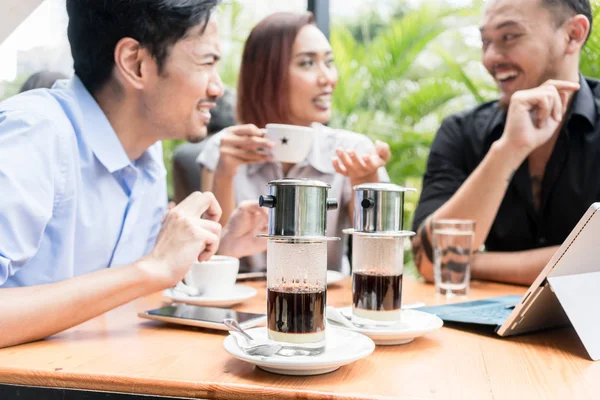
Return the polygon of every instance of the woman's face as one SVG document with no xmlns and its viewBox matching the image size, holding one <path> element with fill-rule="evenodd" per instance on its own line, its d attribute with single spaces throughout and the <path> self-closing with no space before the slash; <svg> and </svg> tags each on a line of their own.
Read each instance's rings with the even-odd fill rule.
<svg viewBox="0 0 600 400">
<path fill-rule="evenodd" d="M 323 33 L 315 25 L 306 25 L 299 31 L 292 48 L 292 57 L 289 69 L 289 87 L 290 123 L 295 125 L 308 126 L 314 122 L 324 123 L 328 122 L 331 116 L 332 98 L 333 91 L 338 81 L 338 75 L 334 64 L 332 48 Z"/>
</svg>

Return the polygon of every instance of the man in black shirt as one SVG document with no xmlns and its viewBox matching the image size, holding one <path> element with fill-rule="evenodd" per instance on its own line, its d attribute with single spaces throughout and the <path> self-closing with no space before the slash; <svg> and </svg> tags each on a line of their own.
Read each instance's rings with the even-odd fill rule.
<svg viewBox="0 0 600 400">
<path fill-rule="evenodd" d="M 599 115 L 600 84 L 579 74 L 579 56 L 591 29 L 592 18 L 589 0 L 494 0 L 486 7 L 481 28 L 483 64 L 496 81 L 500 91 L 500 99 L 445 119 L 433 142 L 423 183 L 423 191 L 415 214 L 414 225 L 417 234 L 412 242 L 417 266 L 427 280 L 433 279 L 431 232 L 431 220 L 449 218 L 472 219 L 476 221 L 474 250 L 485 244 L 487 252 L 474 255 L 471 265 L 471 273 L 474 278 L 530 285 L 593 201 L 600 200 L 600 123 Z"/>
</svg>

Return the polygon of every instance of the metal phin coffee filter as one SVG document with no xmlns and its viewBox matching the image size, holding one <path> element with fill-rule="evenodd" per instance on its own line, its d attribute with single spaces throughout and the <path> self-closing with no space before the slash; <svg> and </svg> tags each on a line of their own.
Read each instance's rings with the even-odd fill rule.
<svg viewBox="0 0 600 400">
<path fill-rule="evenodd" d="M 406 191 L 416 192 L 416 189 L 403 187 L 389 183 L 369 183 L 354 187 L 355 194 L 354 215 L 354 227 L 353 232 L 358 233 L 374 233 L 385 232 L 390 233 L 403 231 L 404 207 L 404 195 Z"/>
<path fill-rule="evenodd" d="M 268 234 L 264 237 L 275 238 L 279 237 L 292 238 L 326 238 L 327 211 L 337 209 L 338 204 L 336 199 L 327 197 L 330 186 L 322 181 L 303 179 L 283 179 L 268 182 L 269 194 L 260 196 L 259 201 L 260 206 L 269 208 L 269 227 Z"/>
</svg>

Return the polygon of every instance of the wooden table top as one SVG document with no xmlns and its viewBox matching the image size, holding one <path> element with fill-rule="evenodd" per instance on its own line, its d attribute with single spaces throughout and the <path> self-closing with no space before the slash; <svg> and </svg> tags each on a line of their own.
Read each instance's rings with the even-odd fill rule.
<svg viewBox="0 0 600 400">
<path fill-rule="evenodd" d="M 590 362 L 573 329 L 567 328 L 502 339 L 487 331 L 461 330 L 447 327 L 406 345 L 392 346 L 378 346 L 372 355 L 325 375 L 306 377 L 285 376 L 268 373 L 230 356 L 223 348 L 224 332 L 182 327 L 137 318 L 138 312 L 161 306 L 164 300 L 158 293 L 129 303 L 92 320 L 42 341 L 0 350 L 0 383 L 33 386 L 70 388 L 195 398 L 238 399 L 260 396 L 269 399 L 334 399 L 378 398 L 429 399 L 570 399 L 597 398 L 600 394 L 600 363 Z M 444 303 L 444 298 L 436 298 L 433 287 L 405 278 L 403 303 L 422 301 L 429 305 Z M 473 282 L 469 299 L 509 294 L 523 294 L 526 288 L 490 283 Z M 327 299 L 329 305 L 340 306 L 350 305 L 350 282 L 347 277 L 341 284 L 329 286 Z M 265 282 L 248 283 L 257 288 L 259 293 L 256 297 L 240 305 L 235 309 L 266 313 Z"/>
</svg>

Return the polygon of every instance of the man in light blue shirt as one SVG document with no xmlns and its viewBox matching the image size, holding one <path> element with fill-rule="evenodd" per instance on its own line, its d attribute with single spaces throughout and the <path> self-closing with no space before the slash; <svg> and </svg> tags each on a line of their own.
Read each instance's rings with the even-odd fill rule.
<svg viewBox="0 0 600 400">
<path fill-rule="evenodd" d="M 238 257 L 262 250 L 264 245 L 252 238 L 259 217 L 252 204 L 243 205 L 221 239 L 220 208 L 211 193 L 195 193 L 166 213 L 166 176 L 160 139 L 175 138 L 197 141 L 205 136 L 211 108 L 223 89 L 216 67 L 220 54 L 218 28 L 209 16 L 218 0 L 150 0 L 142 2 L 68 0 L 69 34 L 76 76 L 69 81 L 60 81 L 54 88 L 29 91 L 0 103 L 0 348 L 45 337 L 75 325 L 135 298 L 172 286 L 181 280 L 195 260 L 208 260 L 221 244 L 221 253 Z"/>
<path fill-rule="evenodd" d="M 0 287 L 32 286 L 60 281 L 111 266 L 128 264 L 148 253 L 152 249 L 166 211 L 165 169 L 163 164 L 161 143 L 157 142 L 134 161 L 130 160 L 106 116 L 77 76 L 69 82 L 63 81 L 53 90 L 37 90 L 11 98 L 0 105 L 0 187 L 3 193 L 0 198 Z"/>
</svg>

